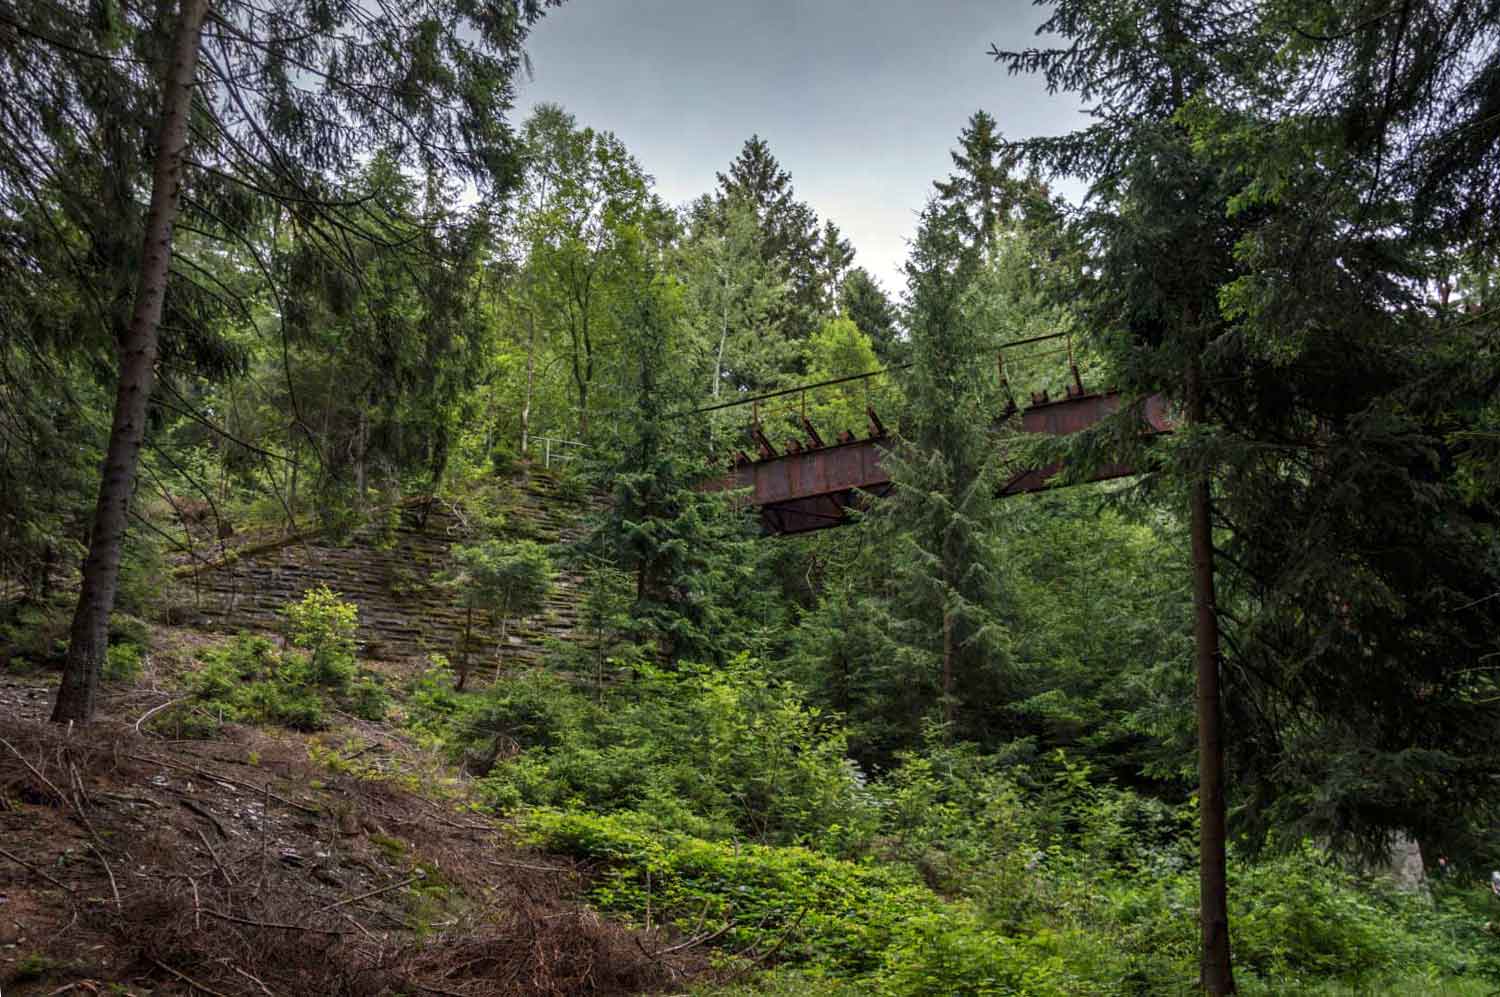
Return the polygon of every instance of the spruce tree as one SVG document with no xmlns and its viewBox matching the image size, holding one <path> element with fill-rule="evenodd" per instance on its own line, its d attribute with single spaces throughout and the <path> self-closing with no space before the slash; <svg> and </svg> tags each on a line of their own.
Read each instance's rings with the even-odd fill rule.
<svg viewBox="0 0 1500 997">
<path fill-rule="evenodd" d="M 838 301 L 840 313 L 851 319 L 862 332 L 869 336 L 877 354 L 886 366 L 901 362 L 904 358 L 900 336 L 899 319 L 896 309 L 878 282 L 861 266 L 850 271 L 840 286 Z"/>
<path fill-rule="evenodd" d="M 876 632 L 862 639 L 875 638 L 877 650 L 850 656 L 862 669 L 895 669 L 885 677 L 857 676 L 853 683 L 872 689 L 904 682 L 907 736 L 914 737 L 923 719 L 939 721 L 949 737 L 983 736 L 961 709 L 962 703 L 996 696 L 1007 682 L 1008 656 L 999 565 L 993 536 L 998 462 L 991 428 L 1001 408 L 993 368 L 995 338 L 968 310 L 966 298 L 977 266 L 977 253 L 966 241 L 964 223 L 953 209 L 934 201 L 925 210 L 907 265 L 908 285 L 907 323 L 911 337 L 911 364 L 900 381 L 906 399 L 898 438 L 882 460 L 895 486 L 888 496 L 871 505 L 866 519 L 884 567 L 867 597 Z"/>
<path fill-rule="evenodd" d="M 775 268 L 788 287 L 788 294 L 776 317 L 776 327 L 781 337 L 797 343 L 805 339 L 817 325 L 823 305 L 824 292 L 817 216 L 810 206 L 796 198 L 789 172 L 779 164 L 766 141 L 753 134 L 726 172 L 717 174 L 718 188 L 715 204 L 721 211 L 736 203 L 748 207 L 754 215 L 761 233 L 760 246 L 763 261 Z"/>
<path fill-rule="evenodd" d="M 222 297 L 226 288 L 214 279 L 214 253 L 242 255 L 247 268 L 268 275 L 270 248 L 257 237 L 268 213 L 290 219 L 332 257 L 343 258 L 368 202 L 341 189 L 341 179 L 381 148 L 405 165 L 474 180 L 486 192 L 509 184 L 516 163 L 503 115 L 510 102 L 510 78 L 521 64 L 520 42 L 544 5 L 533 0 L 504 3 L 417 3 L 372 13 L 353 7 L 304 6 L 273 10 L 237 0 L 211 4 L 188 0 L 181 5 L 77 7 L 37 3 L 18 7 L 0 62 L 0 191 L 16 217 L 66 219 L 75 174 L 101 176 L 99 210 L 78 212 L 66 221 L 89 247 L 68 257 L 99 323 L 119 346 L 118 396 L 55 720 L 90 718 L 157 358 L 161 317 L 183 293 Z M 212 248 L 198 261 L 181 252 L 172 232 L 180 210 L 198 245 Z M 150 188 L 153 203 L 142 211 L 136 192 Z"/>
<path fill-rule="evenodd" d="M 1223 455 L 1206 416 L 1213 402 L 1204 378 L 1205 353 L 1226 328 L 1218 307 L 1218 290 L 1233 277 L 1234 223 L 1226 218 L 1229 186 L 1215 164 L 1201 162 L 1179 117 L 1191 99 L 1215 84 L 1217 67 L 1212 58 L 1220 22 L 1209 12 L 1152 0 L 1132 4 L 1128 12 L 1090 0 L 1060 0 L 1041 32 L 1064 35 L 1067 48 L 994 53 L 1013 72 L 1040 72 L 1052 88 L 1082 92 L 1099 122 L 1063 138 L 1033 140 L 1024 146 L 1035 164 L 1048 171 L 1081 174 L 1092 182 L 1091 203 L 1079 222 L 1081 243 L 1094 246 L 1080 301 L 1082 320 L 1099 332 L 1122 327 L 1124 337 L 1100 337 L 1110 347 L 1121 388 L 1131 397 L 1160 391 L 1181 403 L 1183 412 L 1175 473 L 1192 526 L 1200 818 L 1200 985 L 1211 994 L 1234 992 L 1229 946 L 1226 867 L 1226 811 L 1220 686 L 1221 659 L 1212 526 L 1212 482 Z"/>
<path fill-rule="evenodd" d="M 635 645 L 654 647 L 659 660 L 721 663 L 746 646 L 745 624 L 770 623 L 775 613 L 756 621 L 757 586 L 750 582 L 764 548 L 754 541 L 749 516 L 726 496 L 696 487 L 711 470 L 706 459 L 709 440 L 687 421 L 672 416 L 680 398 L 691 397 L 690 368 L 682 345 L 687 331 L 680 287 L 661 272 L 638 243 L 633 287 L 620 322 L 628 365 L 621 391 L 631 400 L 616 416 L 617 441 L 599 450 L 600 482 L 612 497 L 608 508 L 586 545 L 590 553 L 630 577 L 635 595 L 629 611 Z"/>
<path fill-rule="evenodd" d="M 959 136 L 960 147 L 950 152 L 955 170 L 946 180 L 933 182 L 939 198 L 954 210 L 953 216 L 963 235 L 973 246 L 989 246 L 999 223 L 1007 218 L 1020 203 L 1025 184 L 1011 175 L 1018 162 L 1018 153 L 1009 147 L 998 129 L 996 119 L 981 109 L 970 117 Z"/>
</svg>

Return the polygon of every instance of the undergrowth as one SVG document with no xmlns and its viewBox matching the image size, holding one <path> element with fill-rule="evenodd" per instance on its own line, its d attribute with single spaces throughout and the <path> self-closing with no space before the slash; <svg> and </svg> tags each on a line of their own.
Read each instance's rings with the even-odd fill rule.
<svg viewBox="0 0 1500 997">
<path fill-rule="evenodd" d="M 700 991 L 719 995 L 782 994 L 942 997 L 949 995 L 1166 995 L 1195 993 L 1197 880 L 1193 811 L 1113 786 L 1063 752 L 1027 763 L 946 741 L 939 728 L 889 770 L 867 777 L 846 760 L 843 727 L 748 659 L 720 671 L 632 666 L 638 677 L 600 696 L 543 671 L 511 677 L 480 693 L 454 693 L 447 675 L 436 668 L 412 684 L 405 706 L 408 728 L 476 773 L 480 805 L 515 816 L 529 844 L 586 861 L 596 870 L 588 896 L 598 908 L 642 925 L 671 925 L 686 942 L 713 949 L 731 981 Z M 1487 895 L 1441 885 L 1435 900 L 1396 892 L 1349 870 L 1311 843 L 1287 843 L 1275 854 L 1233 856 L 1231 890 L 1237 979 L 1244 994 L 1490 994 L 1500 976 L 1500 957 L 1484 926 Z"/>
<path fill-rule="evenodd" d="M 152 719 L 153 729 L 180 737 L 211 737 L 226 723 L 271 724 L 311 732 L 329 726 L 331 713 L 338 709 L 363 719 L 382 720 L 391 704 L 380 674 L 360 667 L 356 660 L 357 608 L 323 587 L 309 591 L 302 600 L 286 608 L 287 629 L 284 647 L 263 636 L 242 634 L 226 644 L 199 652 L 200 667 L 186 675 L 184 701 Z"/>
</svg>

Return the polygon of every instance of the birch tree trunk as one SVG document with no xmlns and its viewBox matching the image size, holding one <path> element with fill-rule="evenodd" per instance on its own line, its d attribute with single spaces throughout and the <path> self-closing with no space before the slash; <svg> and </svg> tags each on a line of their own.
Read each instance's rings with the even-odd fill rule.
<svg viewBox="0 0 1500 997">
<path fill-rule="evenodd" d="M 118 348 L 120 369 L 115 405 L 90 538 L 61 684 L 51 720 L 88 722 L 93 716 L 107 639 L 108 623 L 116 594 L 121 555 L 153 381 L 159 331 L 173 248 L 173 228 L 179 207 L 190 106 L 202 30 L 210 0 L 181 0 L 176 37 L 162 92 L 161 119 L 139 282 L 129 323 Z"/>
</svg>

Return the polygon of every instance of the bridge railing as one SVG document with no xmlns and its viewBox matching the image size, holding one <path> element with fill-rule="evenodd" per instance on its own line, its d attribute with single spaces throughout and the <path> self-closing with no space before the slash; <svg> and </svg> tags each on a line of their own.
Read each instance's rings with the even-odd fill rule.
<svg viewBox="0 0 1500 997">
<path fill-rule="evenodd" d="M 543 436 L 529 436 L 527 442 L 527 455 L 534 459 L 540 457 L 545 468 L 550 469 L 561 466 L 582 456 L 588 448 L 587 444 L 579 441 Z"/>
<path fill-rule="evenodd" d="M 899 429 L 898 421 L 903 399 L 898 374 L 906 364 L 782 388 L 741 394 L 678 414 L 693 418 L 706 437 L 705 449 L 714 464 L 766 460 L 777 456 L 887 435 Z M 1075 349 L 1071 333 L 1064 331 L 1019 338 L 1003 344 L 988 369 L 989 387 L 995 391 L 997 420 L 1012 412 L 1045 402 L 1101 391 L 1107 379 L 1101 362 Z"/>
<path fill-rule="evenodd" d="M 732 462 L 737 456 L 754 460 L 881 435 L 894 429 L 901 394 L 890 370 L 875 370 L 811 383 L 734 397 L 682 414 L 697 420 L 710 436 L 713 454 Z"/>
</svg>

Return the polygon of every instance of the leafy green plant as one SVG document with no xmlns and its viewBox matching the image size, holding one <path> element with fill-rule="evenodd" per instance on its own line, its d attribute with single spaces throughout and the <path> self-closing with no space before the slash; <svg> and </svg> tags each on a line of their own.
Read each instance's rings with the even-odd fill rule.
<svg viewBox="0 0 1500 997">
<path fill-rule="evenodd" d="M 140 676 L 143 666 L 144 653 L 141 647 L 132 643 L 112 644 L 107 647 L 106 656 L 102 671 L 103 680 L 114 682 L 123 682 L 132 681 Z"/>
<path fill-rule="evenodd" d="M 185 732 L 190 736 L 210 736 L 225 722 L 276 724 L 299 730 L 317 730 L 327 726 L 328 711 L 335 706 L 366 719 L 383 719 L 390 702 L 381 677 L 372 672 L 360 670 L 354 657 L 357 609 L 325 588 L 312 590 L 284 611 L 289 623 L 289 646 L 281 649 L 264 636 L 241 634 L 227 644 L 200 653 L 201 667 L 187 677 L 191 700 L 155 718 L 155 729 Z"/>
<path fill-rule="evenodd" d="M 772 680 L 756 662 L 742 655 L 720 670 L 687 665 L 672 673 L 636 661 L 633 682 L 596 703 L 564 679 L 541 672 L 498 682 L 478 701 L 460 734 L 462 750 L 487 752 L 489 759 L 506 758 L 486 778 L 480 791 L 499 810 L 523 805 L 576 805 L 599 811 L 632 810 L 651 814 L 666 828 L 689 829 L 708 837 L 742 836 L 759 841 L 814 844 L 840 851 L 858 851 L 876 829 L 875 800 L 846 756 L 843 732 L 836 720 L 805 704 L 795 687 Z"/>
<path fill-rule="evenodd" d="M 288 638 L 291 644 L 306 651 L 311 680 L 315 683 L 343 688 L 354 675 L 358 608 L 352 603 L 343 601 L 325 585 L 309 590 L 300 601 L 288 605 L 284 611 L 288 626 Z"/>
</svg>

